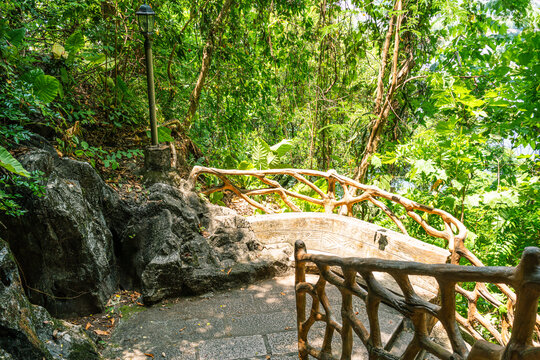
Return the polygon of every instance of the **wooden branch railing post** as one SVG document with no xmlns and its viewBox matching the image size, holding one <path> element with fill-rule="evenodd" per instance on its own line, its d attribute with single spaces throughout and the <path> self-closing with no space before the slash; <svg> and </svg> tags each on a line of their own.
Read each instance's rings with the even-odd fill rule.
<svg viewBox="0 0 540 360">
<path fill-rule="evenodd" d="M 540 296 L 540 248 L 529 247 L 524 250 L 521 261 L 516 271 L 517 285 L 516 291 L 517 295 L 517 299 L 514 323 L 512 334 L 509 342 L 502 357 L 503 360 L 523 359 L 527 360 L 540 359 L 540 348 L 533 348 L 531 345 L 537 318 L 538 301 Z"/>
<path fill-rule="evenodd" d="M 297 287 L 295 293 L 296 303 L 297 325 L 297 330 L 298 334 L 305 334 L 302 339 L 307 338 L 307 332 L 304 328 L 306 305 L 306 293 Z M 305 253 L 305 244 L 303 247 L 300 245 L 295 248 L 295 260 L 298 264 L 295 268 L 295 284 L 305 283 L 305 275 L 306 273 L 305 264 L 299 262 L 299 258 Z M 298 344 L 299 358 L 303 360 L 308 360 L 308 355 L 305 342 L 299 340 Z"/>
</svg>

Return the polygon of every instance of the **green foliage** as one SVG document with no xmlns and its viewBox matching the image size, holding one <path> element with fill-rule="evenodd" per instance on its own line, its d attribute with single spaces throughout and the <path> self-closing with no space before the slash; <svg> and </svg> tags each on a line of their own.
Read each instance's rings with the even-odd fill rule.
<svg viewBox="0 0 540 360">
<path fill-rule="evenodd" d="M 35 96 L 45 104 L 52 102 L 59 92 L 60 88 L 60 83 L 57 79 L 52 76 L 48 75 L 41 74 L 31 80 L 33 87 Z"/>
<path fill-rule="evenodd" d="M 158 141 L 158 143 L 167 142 L 172 142 L 175 140 L 174 139 L 171 134 L 172 130 L 170 128 L 164 127 L 160 126 L 162 127 L 157 127 Z M 151 138 L 151 132 L 146 130 L 146 134 L 148 138 Z"/>
<path fill-rule="evenodd" d="M 33 196 L 43 196 L 44 190 L 40 183 L 42 174 L 39 172 L 29 173 L 4 147 L 0 145 L 0 166 L 8 171 L 8 174 L 0 177 L 0 212 L 13 216 L 19 216 L 25 212 L 24 208 L 21 206 L 20 201 L 24 193 L 30 191 Z"/>
<path fill-rule="evenodd" d="M 98 163 L 102 164 L 104 168 L 109 168 L 112 170 L 117 170 L 120 165 L 119 160 L 124 159 L 130 159 L 145 155 L 141 149 L 134 149 L 111 151 L 105 150 L 101 147 L 90 146 L 87 142 L 81 141 L 78 137 L 74 136 L 68 144 L 62 140 L 58 139 L 57 140 L 64 152 L 68 153 L 87 161 L 95 168 L 97 167 Z"/>
<path fill-rule="evenodd" d="M 43 182 L 43 172 L 35 171 L 31 173 L 27 173 L 27 177 L 12 173 L 0 177 L 0 212 L 4 213 L 11 216 L 19 216 L 25 213 L 24 204 L 24 198 L 30 196 L 44 196 L 45 192 L 45 189 L 42 184 Z"/>
<path fill-rule="evenodd" d="M 242 170 L 253 169 L 262 170 L 280 168 L 291 166 L 286 163 L 286 157 L 293 147 L 292 140 L 284 139 L 272 146 L 269 146 L 262 138 L 256 138 L 252 148 L 251 157 L 251 162 L 243 161 L 238 165 L 238 169 Z"/>
<path fill-rule="evenodd" d="M 25 177 L 29 177 L 29 173 L 22 166 L 4 147 L 0 146 L 0 166 L 15 174 Z"/>
<path fill-rule="evenodd" d="M 465 222 L 471 233 L 466 242 L 489 264 L 516 263 L 522 248 L 538 240 L 538 138 L 540 53 L 539 12 L 526 1 L 482 1 L 450 2 L 438 1 L 404 2 L 406 17 L 400 36 L 412 36 L 415 62 L 409 81 L 400 84 L 377 153 L 371 157 L 366 182 L 390 191 L 398 191 L 417 201 L 446 210 Z M 223 26 L 223 34 L 214 44 L 211 63 L 196 115 L 190 128 L 158 127 L 159 142 L 172 142 L 189 138 L 198 150 L 184 155 L 189 163 L 225 168 L 264 169 L 284 167 L 334 169 L 346 175 L 352 175 L 365 150 L 375 116 L 373 112 L 381 50 L 392 10 L 392 2 L 355 1 L 342 4 L 307 0 L 287 2 L 266 0 L 257 2 L 235 2 Z M 28 139 L 30 131 L 50 132 L 61 152 L 90 162 L 96 168 L 116 170 L 124 159 L 142 154 L 139 149 L 150 141 L 142 134 L 148 130 L 144 51 L 134 18 L 133 1 L 64 0 L 51 2 L 23 0 L 0 3 L 0 146 L 7 148 Z M 159 17 L 153 43 L 158 123 L 181 123 L 201 67 L 201 60 L 210 29 L 222 6 L 222 1 L 157 0 L 151 3 Z M 391 227 L 395 226 L 379 211 L 362 204 L 354 209 L 360 217 Z M 314 197 L 316 193 L 304 186 L 275 177 L 291 189 Z M 419 226 L 411 222 L 411 235 L 428 240 Z M 137 143 L 110 148 L 124 138 L 138 138 Z M 523 145 L 532 156 L 524 157 L 512 151 Z M 238 184 L 247 188 L 259 185 L 238 177 Z M 389 61 L 383 82 L 391 83 Z M 218 203 L 224 200 L 215 194 L 210 199 Z M 406 54 L 399 54 L 399 63 L 406 61 Z M 207 186 L 217 185 L 209 178 Z"/>
<path fill-rule="evenodd" d="M 446 210 L 463 221 L 469 230 L 469 236 L 466 243 L 485 263 L 496 265 L 516 264 L 523 249 L 527 246 L 537 246 L 540 234 L 537 227 L 540 196 L 538 189 L 538 173 L 540 164 L 535 156 L 517 156 L 496 137 L 492 136 L 487 138 L 474 129 L 467 129 L 452 120 L 445 122 L 438 122 L 435 127 L 420 132 L 408 142 L 395 146 L 393 150 L 379 156 L 383 165 L 380 169 L 381 173 L 393 173 L 389 169 L 399 167 L 400 173 L 394 175 L 391 182 L 396 190 L 421 203 Z M 413 236 L 428 240 L 420 227 L 411 222 Z"/>
</svg>

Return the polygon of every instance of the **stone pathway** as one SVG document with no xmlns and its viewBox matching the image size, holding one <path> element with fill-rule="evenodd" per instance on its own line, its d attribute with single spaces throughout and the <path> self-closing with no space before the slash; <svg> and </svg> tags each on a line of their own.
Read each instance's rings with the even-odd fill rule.
<svg viewBox="0 0 540 360">
<path fill-rule="evenodd" d="M 265 281 L 239 289 L 196 297 L 176 299 L 164 304 L 158 304 L 143 311 L 124 317 L 114 331 L 104 355 L 109 359 L 138 360 L 158 359 L 181 360 L 215 360 L 260 359 L 290 360 L 298 358 L 294 288 L 294 276 L 289 276 Z M 403 325 L 401 316 L 393 309 L 381 305 L 380 315 L 382 335 L 384 343 L 395 341 L 396 336 Z M 324 333 L 324 324 L 318 322 L 310 332 L 310 343 L 320 347 Z M 328 286 L 328 295 L 334 310 L 340 312 L 340 294 L 334 287 Z M 354 359 L 367 359 L 367 355 L 360 341 L 356 337 Z M 355 308 L 358 318 L 367 319 L 361 314 L 366 311 L 363 302 L 358 299 Z M 339 351 L 340 343 L 339 334 L 335 333 L 334 338 L 336 342 L 335 349 Z"/>
</svg>

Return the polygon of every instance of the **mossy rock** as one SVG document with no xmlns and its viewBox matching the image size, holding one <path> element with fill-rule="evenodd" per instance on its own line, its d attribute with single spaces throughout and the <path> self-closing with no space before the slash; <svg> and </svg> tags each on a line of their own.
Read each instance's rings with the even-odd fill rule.
<svg viewBox="0 0 540 360">
<path fill-rule="evenodd" d="M 70 350 L 69 354 L 67 358 L 69 360 L 85 360 L 100 359 L 100 357 L 92 343 L 84 342 L 80 342 L 82 343 L 77 343 L 73 344 Z"/>
<path fill-rule="evenodd" d="M 124 305 L 119 308 L 119 310 L 122 315 L 123 319 L 128 320 L 133 314 L 144 311 L 147 309 L 145 307 L 137 306 L 132 306 Z"/>
</svg>

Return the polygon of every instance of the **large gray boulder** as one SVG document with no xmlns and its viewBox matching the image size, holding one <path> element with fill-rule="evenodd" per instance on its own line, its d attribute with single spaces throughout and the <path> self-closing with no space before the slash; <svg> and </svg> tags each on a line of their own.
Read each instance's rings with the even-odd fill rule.
<svg viewBox="0 0 540 360">
<path fill-rule="evenodd" d="M 40 149 L 32 149 L 17 158 L 28 171 L 38 170 L 43 171 L 47 179 L 44 185 L 46 193 L 44 197 L 24 196 L 24 207 L 28 210 L 23 216 L 11 217 L 0 214 L 0 220 L 6 227 L 3 232 L 3 236 L 9 243 L 20 265 L 30 301 L 43 306 L 55 316 L 62 317 L 100 312 L 117 286 L 112 234 L 108 227 L 104 214 L 119 201 L 116 193 L 108 187 L 89 164 L 69 159 L 61 159 L 51 151 Z"/>
<path fill-rule="evenodd" d="M 44 308 L 30 303 L 24 294 L 15 260 L 6 242 L 0 239 L 0 359 L 26 360 L 31 359 L 70 359 L 74 360 L 81 359 L 100 359 L 95 345 L 81 327 L 72 325 L 60 320 L 53 319 Z"/>
<path fill-rule="evenodd" d="M 67 317 L 101 312 L 113 292 L 118 288 L 140 290 L 146 302 L 151 303 L 168 297 L 203 293 L 278 275 L 290 269 L 288 254 L 279 249 L 266 249 L 257 240 L 247 221 L 232 210 L 213 205 L 202 199 L 182 182 L 176 187 L 158 183 L 150 187 L 146 198 L 123 199 L 101 179 L 97 172 L 87 163 L 59 157 L 53 148 L 43 140 L 17 151 L 17 158 L 28 171 L 39 170 L 45 173 L 45 196 L 39 198 L 25 193 L 23 206 L 29 211 L 18 217 L 10 217 L 0 213 L 0 222 L 5 225 L 2 235 L 9 243 L 21 269 L 26 292 L 31 302 L 43 306 L 55 317 Z"/>
<path fill-rule="evenodd" d="M 155 184 L 150 188 L 148 201 L 139 206 L 121 235 L 121 248 L 119 262 L 123 269 L 135 283 L 131 286 L 141 288 L 144 301 L 149 304 L 171 296 L 199 294 L 240 284 L 244 284 L 283 273 L 289 269 L 288 255 L 282 251 L 271 251 L 263 247 L 256 238 L 247 221 L 229 209 L 213 205 L 202 200 L 194 193 L 186 189 L 179 189 L 163 184 Z"/>
</svg>

